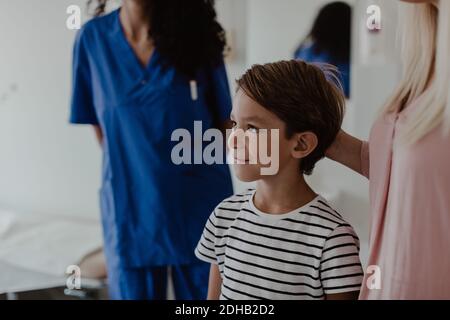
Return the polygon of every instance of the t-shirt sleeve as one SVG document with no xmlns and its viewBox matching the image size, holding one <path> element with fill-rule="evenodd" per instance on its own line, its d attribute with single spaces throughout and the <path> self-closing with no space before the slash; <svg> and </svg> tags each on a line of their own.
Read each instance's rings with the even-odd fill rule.
<svg viewBox="0 0 450 320">
<path fill-rule="evenodd" d="M 359 240 L 353 229 L 347 225 L 338 225 L 327 238 L 322 253 L 320 269 L 320 275 L 323 288 L 325 294 L 334 294 L 361 290 L 360 289 L 363 278 L 363 272 L 359 256 Z"/>
<path fill-rule="evenodd" d="M 98 125 L 98 121 L 93 101 L 92 85 L 90 69 L 86 45 L 86 38 L 85 29 L 83 28 L 77 34 L 74 46 L 73 53 L 72 78 L 72 93 L 71 102 L 70 123 L 79 124 L 87 124 Z"/>
<path fill-rule="evenodd" d="M 212 72 L 211 79 L 212 94 L 214 99 L 213 103 L 215 104 L 214 107 L 216 108 L 218 117 L 221 122 L 223 122 L 229 119 L 232 107 L 232 102 L 231 95 L 225 63 L 222 61 L 218 66 L 214 67 Z"/>
<path fill-rule="evenodd" d="M 216 233 L 217 228 L 216 227 L 216 220 L 214 212 L 213 212 L 208 219 L 201 237 L 195 250 L 196 257 L 203 261 L 214 264 L 218 264 L 215 251 Z"/>
</svg>

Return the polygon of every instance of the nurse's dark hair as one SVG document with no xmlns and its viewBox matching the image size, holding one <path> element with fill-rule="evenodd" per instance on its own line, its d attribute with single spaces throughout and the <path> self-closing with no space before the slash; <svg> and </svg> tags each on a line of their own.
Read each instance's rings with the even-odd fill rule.
<svg viewBox="0 0 450 320">
<path fill-rule="evenodd" d="M 312 64 L 299 60 L 293 60 L 259 65 L 255 65 L 244 74 L 237 82 L 237 90 L 243 90 L 246 95 L 274 114 L 285 123 L 286 127 L 285 135 L 289 140 L 295 133 L 312 132 L 318 137 L 318 145 L 311 153 L 300 161 L 300 171 L 304 174 L 311 174 L 317 162 L 325 156 L 325 152 L 334 141 L 341 127 L 345 111 L 345 97 L 338 79 L 338 72 L 335 67 L 327 64 Z"/>
<path fill-rule="evenodd" d="M 225 32 L 221 25 L 217 22 L 216 13 L 214 6 L 215 0 L 139 0 L 142 5 L 142 9 L 149 22 L 149 37 L 151 37 L 161 56 L 165 59 L 167 63 L 174 67 L 179 71 L 189 77 L 194 77 L 197 71 L 206 66 L 214 66 L 222 61 L 226 45 Z M 104 14 L 108 0 L 89 0 L 87 6 L 96 5 L 95 12 L 95 17 Z"/>
<path fill-rule="evenodd" d="M 352 8 L 348 3 L 337 1 L 328 4 L 321 8 L 314 22 L 310 32 L 297 49 L 299 51 L 312 40 L 314 45 L 315 54 L 320 54 L 324 52 L 328 53 L 334 58 L 335 62 L 349 62 L 351 50 L 351 32 Z"/>
</svg>

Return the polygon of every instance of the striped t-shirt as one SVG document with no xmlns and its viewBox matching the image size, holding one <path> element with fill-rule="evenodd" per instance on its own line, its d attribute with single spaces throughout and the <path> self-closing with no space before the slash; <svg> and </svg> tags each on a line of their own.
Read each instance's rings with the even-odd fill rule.
<svg viewBox="0 0 450 320">
<path fill-rule="evenodd" d="M 304 206 L 289 213 L 278 215 L 263 213 L 254 206 L 253 201 L 254 190 L 250 190 L 245 193 L 232 196 L 219 204 L 209 218 L 195 252 L 196 256 L 201 260 L 218 265 L 222 278 L 221 299 L 241 300 L 246 299 L 294 300 L 299 299 L 324 299 L 326 294 L 333 294 L 359 290 L 363 279 L 363 273 L 359 257 L 359 241 L 352 227 L 320 196 Z"/>
</svg>

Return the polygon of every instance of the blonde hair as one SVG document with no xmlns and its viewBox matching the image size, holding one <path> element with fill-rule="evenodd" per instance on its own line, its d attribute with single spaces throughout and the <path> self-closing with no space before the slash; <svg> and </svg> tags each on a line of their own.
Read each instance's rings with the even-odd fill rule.
<svg viewBox="0 0 450 320">
<path fill-rule="evenodd" d="M 415 101 L 418 104 L 399 136 L 400 143 L 413 144 L 444 122 L 447 135 L 450 127 L 450 12 L 450 0 L 439 1 L 439 9 L 431 3 L 413 4 L 400 4 L 400 24 L 402 57 L 404 70 L 403 78 L 398 87 L 384 109 L 385 113 L 399 112 L 403 108 Z"/>
</svg>

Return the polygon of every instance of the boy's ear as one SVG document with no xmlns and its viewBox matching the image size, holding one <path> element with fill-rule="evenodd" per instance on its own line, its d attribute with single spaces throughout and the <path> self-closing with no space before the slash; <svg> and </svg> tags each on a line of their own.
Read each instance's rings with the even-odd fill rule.
<svg viewBox="0 0 450 320">
<path fill-rule="evenodd" d="M 306 157 L 315 150 L 318 144 L 318 139 L 315 133 L 309 132 L 304 132 L 302 133 L 298 133 L 294 135 L 293 140 L 294 145 L 291 153 L 293 157 L 297 159 L 301 159 Z"/>
</svg>

